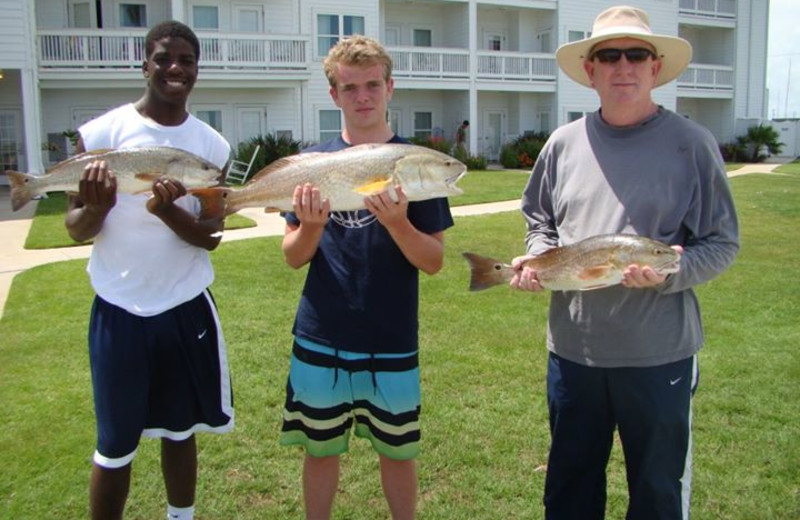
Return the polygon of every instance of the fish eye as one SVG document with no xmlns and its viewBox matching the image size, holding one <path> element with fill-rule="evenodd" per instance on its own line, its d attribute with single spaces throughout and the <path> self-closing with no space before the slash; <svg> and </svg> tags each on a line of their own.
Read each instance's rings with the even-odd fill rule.
<svg viewBox="0 0 800 520">
<path fill-rule="evenodd" d="M 503 267 L 499 264 L 495 264 L 493 267 L 496 271 L 500 271 L 502 268 Z"/>
</svg>

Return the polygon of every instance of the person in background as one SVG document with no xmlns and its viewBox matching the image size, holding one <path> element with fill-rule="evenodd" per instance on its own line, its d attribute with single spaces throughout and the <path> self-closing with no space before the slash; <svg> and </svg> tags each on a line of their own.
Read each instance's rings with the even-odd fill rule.
<svg viewBox="0 0 800 520">
<path fill-rule="evenodd" d="M 558 245 L 568 245 L 591 236 L 609 233 L 630 233 L 663 241 L 681 253 L 679 272 L 662 276 L 646 265 L 629 265 L 621 285 L 593 291 L 552 291 L 547 336 L 548 355 L 547 388 L 551 441 L 544 494 L 545 518 L 587 520 L 604 518 L 606 503 L 606 468 L 616 428 L 623 446 L 629 495 L 627 520 L 689 519 L 692 466 L 692 400 L 698 381 L 698 353 L 703 343 L 700 308 L 693 287 L 713 279 L 729 267 L 738 252 L 738 223 L 725 169 L 715 138 L 707 129 L 652 102 L 652 90 L 677 78 L 690 62 L 692 46 L 682 38 L 652 34 L 646 12 L 633 7 L 613 6 L 597 16 L 589 38 L 560 46 L 555 56 L 560 67 L 571 79 L 598 92 L 600 109 L 554 131 L 538 158 L 522 197 L 521 209 L 527 224 L 527 255 L 513 260 L 517 272 L 510 285 L 521 290 L 541 291 L 535 270 L 522 266 L 525 260 Z"/>
<path fill-rule="evenodd" d="M 466 151 L 466 138 L 467 130 L 470 124 L 468 120 L 464 120 L 458 127 L 456 131 L 455 138 L 455 146 L 456 150 L 461 151 Z"/>
<path fill-rule="evenodd" d="M 303 473 L 303 492 L 307 519 L 330 519 L 339 477 L 339 457 L 347 451 L 351 432 L 370 441 L 380 460 L 381 484 L 394 520 L 415 518 L 417 486 L 415 459 L 419 452 L 420 384 L 418 362 L 418 271 L 433 275 L 443 267 L 445 230 L 453 224 L 447 198 L 410 203 L 399 185 L 365 199 L 367 210 L 330 213 L 330 206 L 315 186 L 301 185 L 294 192 L 294 212 L 286 214 L 286 229 L 282 247 L 287 264 L 295 269 L 310 264 L 293 327 L 294 340 L 280 443 L 303 446 L 306 452 Z M 388 126 L 386 115 L 393 88 L 391 57 L 379 43 L 362 35 L 342 40 L 331 49 L 324 63 L 332 99 L 342 111 L 345 125 L 340 136 L 306 151 L 330 152 L 365 143 L 405 143 Z M 396 203 L 388 191 L 394 190 Z"/>
<path fill-rule="evenodd" d="M 198 464 L 195 432 L 228 432 L 234 425 L 232 393 L 224 338 L 215 304 L 208 288 L 215 278 L 208 251 L 217 248 L 223 224 L 221 219 L 198 221 L 199 204 L 178 181 L 163 178 L 154 182 L 151 194 L 129 195 L 116 192 L 116 178 L 103 160 L 88 164 L 80 180 L 78 196 L 71 196 L 65 224 L 71 237 L 79 242 L 95 238 L 87 270 L 96 293 L 89 328 L 89 349 L 97 424 L 97 442 L 90 486 L 90 506 L 92 519 L 122 519 L 130 484 L 132 464 L 141 435 L 161 438 L 161 461 L 167 496 L 167 519 L 193 519 Z M 222 169 L 230 157 L 230 146 L 220 134 L 187 112 L 187 100 L 198 76 L 199 41 L 189 27 L 170 20 L 151 28 L 145 39 L 146 58 L 141 69 L 147 84 L 140 100 L 115 108 L 79 128 L 78 152 L 109 148 L 130 148 L 163 145 L 190 151 Z"/>
</svg>

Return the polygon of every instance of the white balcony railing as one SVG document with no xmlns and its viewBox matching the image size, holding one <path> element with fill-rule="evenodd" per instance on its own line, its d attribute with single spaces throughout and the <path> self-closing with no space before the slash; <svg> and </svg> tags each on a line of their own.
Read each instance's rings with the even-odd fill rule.
<svg viewBox="0 0 800 520">
<path fill-rule="evenodd" d="M 691 89 L 703 91 L 733 92 L 734 72 L 733 67 L 728 66 L 716 65 L 689 64 L 689 66 L 678 79 L 678 87 L 682 89 Z"/>
<path fill-rule="evenodd" d="M 691 15 L 707 18 L 730 20 L 736 18 L 736 0 L 680 0 L 679 7 L 679 13 Z"/>
<path fill-rule="evenodd" d="M 393 61 L 393 76 L 400 78 L 431 79 L 447 78 L 454 79 L 468 79 L 470 75 L 469 51 L 460 49 L 447 49 L 408 47 L 390 47 L 388 51 Z M 513 52 L 479 51 L 477 55 L 477 80 L 555 82 L 557 67 L 553 54 L 534 54 Z"/>
<path fill-rule="evenodd" d="M 401 78 L 436 78 L 469 79 L 469 54 L 468 50 L 409 47 L 391 47 L 387 49 L 392 59 L 393 65 L 392 76 Z"/>
<path fill-rule="evenodd" d="M 480 51 L 477 56 L 477 79 L 484 79 L 506 81 L 518 81 L 555 82 L 557 73 L 557 65 L 553 54 L 504 52 L 490 51 Z"/>
<path fill-rule="evenodd" d="M 145 31 L 87 30 L 40 30 L 38 34 L 39 64 L 41 68 L 58 69 L 94 69 L 115 70 L 140 68 L 144 57 Z M 253 35 L 229 35 L 198 33 L 201 46 L 200 67 L 207 68 L 256 71 L 281 70 L 308 70 L 309 38 L 297 36 Z"/>
</svg>

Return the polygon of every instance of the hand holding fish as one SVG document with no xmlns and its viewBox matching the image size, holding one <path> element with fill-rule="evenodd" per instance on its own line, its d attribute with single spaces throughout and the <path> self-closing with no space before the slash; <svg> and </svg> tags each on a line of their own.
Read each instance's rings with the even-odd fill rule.
<svg viewBox="0 0 800 520">
<path fill-rule="evenodd" d="M 396 185 L 380 193 L 365 198 L 364 202 L 367 208 L 385 228 L 390 229 L 395 225 L 407 220 L 408 199 L 401 186 Z M 393 197 L 389 190 L 394 190 L 395 195 Z"/>
<path fill-rule="evenodd" d="M 116 203 L 117 181 L 112 171 L 108 170 L 108 165 L 106 161 L 102 160 L 100 161 L 92 161 L 86 165 L 78 183 L 78 195 L 84 207 L 86 212 L 104 216 L 107 214 Z"/>
<path fill-rule="evenodd" d="M 648 265 L 630 264 L 623 272 L 623 278 L 621 284 L 626 287 L 631 288 L 645 288 L 657 286 L 664 282 L 670 273 L 660 273 Z M 678 258 L 683 252 L 683 247 L 678 245 L 670 247 L 678 253 Z M 679 263 L 678 261 L 676 270 L 679 269 Z"/>
<path fill-rule="evenodd" d="M 672 246 L 644 237 L 627 234 L 611 234 L 590 237 L 570 245 L 552 248 L 537 256 L 527 255 L 515 258 L 511 266 L 498 260 L 466 252 L 462 254 L 470 264 L 471 271 L 470 290 L 482 290 L 508 281 L 513 288 L 534 291 L 542 288 L 561 291 L 578 290 L 582 291 L 599 289 L 622 283 L 629 288 L 652 287 L 664 282 L 668 274 L 678 272 L 681 254 L 683 250 L 680 246 Z"/>
<path fill-rule="evenodd" d="M 167 178 L 160 178 L 153 182 L 152 189 L 152 196 L 147 200 L 146 205 L 148 211 L 153 214 L 160 217 L 173 208 L 173 202 L 187 193 L 186 189 L 180 181 L 171 180 Z"/>
<path fill-rule="evenodd" d="M 513 258 L 511 266 L 514 271 L 514 273 L 509 283 L 510 287 L 520 290 L 535 291 L 533 292 L 544 290 L 539 281 L 535 269 L 526 264 L 530 260 L 535 257 L 531 255 L 524 255 Z"/>
<path fill-rule="evenodd" d="M 309 183 L 296 186 L 293 193 L 293 210 L 300 222 L 304 225 L 309 225 L 322 227 L 327 223 L 330 213 L 330 203 L 328 199 L 322 199 L 319 188 Z"/>
</svg>

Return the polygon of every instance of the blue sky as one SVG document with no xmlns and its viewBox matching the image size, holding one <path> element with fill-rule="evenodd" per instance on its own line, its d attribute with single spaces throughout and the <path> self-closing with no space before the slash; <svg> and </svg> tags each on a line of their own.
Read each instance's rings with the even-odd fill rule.
<svg viewBox="0 0 800 520">
<path fill-rule="evenodd" d="M 800 0 L 770 0 L 767 72 L 768 104 L 767 119 L 790 117 L 800 118 Z"/>
</svg>

